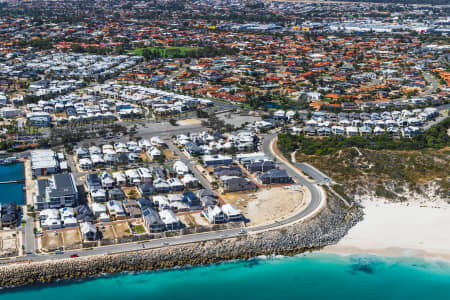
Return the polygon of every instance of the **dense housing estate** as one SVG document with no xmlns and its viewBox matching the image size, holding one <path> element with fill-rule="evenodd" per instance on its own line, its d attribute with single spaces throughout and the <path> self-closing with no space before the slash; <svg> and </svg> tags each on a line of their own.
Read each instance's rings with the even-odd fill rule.
<svg viewBox="0 0 450 300">
<path fill-rule="evenodd" d="M 21 245 L 16 252 L 21 254 L 91 248 L 215 230 L 239 229 L 268 221 L 261 218 L 279 218 L 275 209 L 265 207 L 264 194 L 280 202 L 291 192 L 299 199 L 304 191 L 291 171 L 271 155 L 266 141 L 281 133 L 318 143 L 334 139 L 338 141 L 386 141 L 440 145 L 443 136 L 424 137 L 425 132 L 447 118 L 450 91 L 448 7 L 374 3 L 318 3 L 275 1 L 133 1 L 33 1 L 5 1 L 0 7 L 0 149 L 6 154 L 14 150 L 25 165 L 25 203 L 19 206 L 13 202 L 0 205 L 1 226 L 5 231 L 23 225 L 26 229 L 17 231 Z"/>
</svg>

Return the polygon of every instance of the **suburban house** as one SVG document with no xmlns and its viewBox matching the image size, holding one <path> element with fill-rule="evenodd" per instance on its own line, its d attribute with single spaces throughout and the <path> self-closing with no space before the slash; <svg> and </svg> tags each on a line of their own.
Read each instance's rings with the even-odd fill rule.
<svg viewBox="0 0 450 300">
<path fill-rule="evenodd" d="M 112 172 L 112 177 L 113 177 L 115 181 L 118 186 L 125 186 L 127 182 L 127 180 L 125 174 L 122 172 L 114 172 L 113 174 Z"/>
<path fill-rule="evenodd" d="M 224 192 L 233 192 L 251 190 L 256 190 L 257 186 L 251 181 L 247 178 L 244 178 L 236 176 L 224 176 L 220 177 L 221 186 L 222 186 Z"/>
<path fill-rule="evenodd" d="M 115 183 L 114 179 L 109 173 L 105 172 L 103 172 L 100 176 L 101 183 L 103 188 L 107 188 L 105 189 L 111 188 L 113 187 Z"/>
<path fill-rule="evenodd" d="M 46 230 L 51 230 L 58 229 L 62 227 L 62 224 L 60 214 L 58 209 L 45 209 L 40 212 L 39 217 L 41 225 L 42 228 Z"/>
<path fill-rule="evenodd" d="M 184 190 L 184 186 L 182 182 L 177 178 L 171 178 L 167 180 L 168 185 L 169 184 L 171 192 L 172 191 L 180 191 Z"/>
<path fill-rule="evenodd" d="M 218 154 L 216 155 L 204 155 L 202 158 L 203 162 L 205 166 L 211 166 L 226 165 L 230 165 L 232 162 L 232 158 L 231 156 L 227 156 Z"/>
<path fill-rule="evenodd" d="M 251 173 L 258 172 L 266 172 L 270 170 L 275 168 L 275 164 L 273 161 L 269 160 L 259 160 L 257 161 L 252 161 L 245 164 L 244 163 L 244 167 Z"/>
<path fill-rule="evenodd" d="M 7 227 L 11 228 L 15 227 L 19 225 L 19 211 L 17 205 L 13 202 L 9 202 L 0 206 L 0 210 L 1 222 L 2 227 Z"/>
<path fill-rule="evenodd" d="M 80 222 L 93 222 L 95 219 L 93 214 L 90 208 L 86 205 L 80 205 L 75 208 L 77 221 Z"/>
<path fill-rule="evenodd" d="M 226 221 L 241 221 L 242 219 L 242 215 L 241 211 L 237 209 L 231 204 L 226 204 L 221 207 L 221 208 L 225 216 Z"/>
<path fill-rule="evenodd" d="M 139 192 L 142 196 L 147 196 L 152 195 L 156 193 L 156 190 L 152 183 L 144 183 L 139 185 L 138 186 L 137 188 Z"/>
<path fill-rule="evenodd" d="M 88 241 L 94 241 L 100 238 L 97 227 L 93 224 L 89 222 L 85 222 L 80 224 L 80 229 L 82 236 L 83 240 Z"/>
<path fill-rule="evenodd" d="M 191 191 L 185 191 L 183 194 L 183 201 L 184 201 L 192 208 L 201 207 L 201 203 L 199 198 L 198 198 L 196 194 Z"/>
<path fill-rule="evenodd" d="M 102 188 L 102 183 L 98 175 L 94 173 L 86 175 L 86 186 L 89 191 L 93 191 L 91 190 Z"/>
<path fill-rule="evenodd" d="M 117 188 L 113 188 L 109 190 L 108 191 L 108 199 L 111 200 L 117 200 L 121 201 L 125 199 L 125 195 L 123 191 L 119 188 L 115 187 Z"/>
<path fill-rule="evenodd" d="M 207 189 L 203 189 L 198 191 L 197 192 L 196 194 L 199 199 L 200 199 L 201 205 L 205 208 L 209 206 L 217 205 L 219 201 L 217 196 L 214 192 L 214 191 Z"/>
<path fill-rule="evenodd" d="M 174 163 L 173 168 L 177 174 L 178 176 L 182 176 L 186 174 L 187 173 L 189 173 L 189 169 L 186 164 L 179 160 Z"/>
<path fill-rule="evenodd" d="M 110 215 L 115 217 L 117 219 L 125 219 L 126 217 L 125 211 L 123 207 L 121 202 L 116 200 L 111 200 L 107 202 L 107 208 Z"/>
<path fill-rule="evenodd" d="M 150 233 L 156 233 L 164 231 L 165 227 L 165 225 L 161 219 L 158 213 L 153 209 L 149 207 L 148 207 L 143 210 L 143 217 L 144 223 Z"/>
<path fill-rule="evenodd" d="M 240 167 L 235 166 L 227 167 L 219 166 L 221 167 L 216 167 L 213 172 L 216 177 L 227 176 L 240 176 L 242 175 L 242 171 Z"/>
<path fill-rule="evenodd" d="M 189 173 L 186 173 L 181 180 L 183 184 L 186 188 L 197 188 L 199 185 L 199 180 L 193 175 Z"/>
<path fill-rule="evenodd" d="M 168 209 L 164 209 L 159 212 L 159 215 L 163 223 L 166 230 L 169 231 L 177 230 L 181 228 L 181 223 L 179 219 L 175 215 L 172 210 Z"/>
<path fill-rule="evenodd" d="M 224 213 L 220 207 L 216 205 L 212 206 L 208 206 L 205 212 L 204 213 L 211 224 L 217 224 L 224 223 L 225 221 L 225 217 Z"/>
<path fill-rule="evenodd" d="M 272 169 L 262 174 L 258 175 L 258 180 L 263 184 L 280 184 L 291 183 L 292 181 L 291 177 L 289 176 L 285 170 L 279 169 Z"/>
<path fill-rule="evenodd" d="M 48 208 L 59 208 L 69 206 L 76 206 L 78 199 L 78 191 L 72 174 L 66 174 L 55 174 L 49 179 L 41 179 L 36 181 L 34 200 L 34 205 L 37 210 L 42 210 Z"/>
<path fill-rule="evenodd" d="M 142 212 L 136 200 L 129 199 L 124 201 L 123 202 L 123 206 L 126 213 L 129 217 L 134 218 L 139 218 L 142 216 Z"/>
<path fill-rule="evenodd" d="M 97 189 L 92 189 L 90 192 L 90 196 L 92 200 L 92 201 L 99 202 L 106 202 L 107 200 L 107 195 L 106 190 L 105 190 L 101 188 L 95 188 Z"/>
</svg>

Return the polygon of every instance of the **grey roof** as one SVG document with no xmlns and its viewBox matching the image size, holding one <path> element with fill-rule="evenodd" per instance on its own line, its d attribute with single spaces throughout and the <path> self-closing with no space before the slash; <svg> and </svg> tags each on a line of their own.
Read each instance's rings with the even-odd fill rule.
<svg viewBox="0 0 450 300">
<path fill-rule="evenodd" d="M 45 196 L 45 192 L 46 188 L 49 184 L 48 179 L 40 179 L 38 180 L 37 181 L 38 189 L 37 194 L 42 197 L 43 196 Z"/>
<path fill-rule="evenodd" d="M 285 170 L 279 169 L 272 169 L 261 175 L 258 177 L 262 178 L 266 177 L 271 178 L 288 178 L 289 176 Z"/>
<path fill-rule="evenodd" d="M 55 185 L 55 189 L 53 189 L 49 192 L 49 196 L 52 197 L 59 197 L 68 195 L 72 195 L 78 192 L 77 191 L 77 190 L 71 174 L 57 174 L 53 175 L 53 181 Z"/>
<path fill-rule="evenodd" d="M 164 224 L 163 223 L 158 213 L 153 209 L 149 207 L 147 207 L 143 212 L 143 217 L 145 220 L 147 224 L 151 225 L 155 224 L 160 225 Z"/>
<path fill-rule="evenodd" d="M 215 193 L 211 190 L 207 189 L 202 189 L 197 191 L 197 196 L 200 198 L 208 196 L 211 197 L 215 197 Z"/>
</svg>

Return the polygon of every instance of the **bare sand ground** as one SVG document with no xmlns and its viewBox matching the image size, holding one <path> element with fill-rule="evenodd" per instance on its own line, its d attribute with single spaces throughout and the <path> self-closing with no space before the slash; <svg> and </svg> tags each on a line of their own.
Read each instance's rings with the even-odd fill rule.
<svg viewBox="0 0 450 300">
<path fill-rule="evenodd" d="M 302 192 L 282 187 L 277 187 L 275 188 L 262 189 L 256 192 L 248 193 L 229 193 L 221 196 L 226 202 L 234 205 L 243 212 L 244 216 L 250 220 L 249 225 L 263 224 L 271 222 L 275 220 L 280 220 L 289 216 L 302 209 L 306 204 Z"/>
<path fill-rule="evenodd" d="M 363 202 L 365 214 L 364 220 L 351 229 L 347 235 L 336 245 L 326 247 L 323 251 L 342 254 L 366 253 L 387 256 L 416 256 L 440 258 L 450 260 L 450 204 L 443 201 L 436 202 L 414 201 L 406 203 L 391 203 L 379 199 L 372 201 L 368 200 Z"/>
<path fill-rule="evenodd" d="M 194 125 L 199 125 L 201 124 L 201 120 L 195 119 L 188 119 L 184 120 L 181 120 L 177 121 L 177 124 L 181 126 Z"/>
</svg>

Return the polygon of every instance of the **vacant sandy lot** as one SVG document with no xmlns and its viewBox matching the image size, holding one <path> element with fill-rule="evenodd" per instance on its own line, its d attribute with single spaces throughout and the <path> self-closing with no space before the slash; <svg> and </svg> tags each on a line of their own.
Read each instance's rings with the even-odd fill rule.
<svg viewBox="0 0 450 300">
<path fill-rule="evenodd" d="M 263 189 L 259 191 L 250 193 L 229 193 L 221 196 L 225 202 L 232 204 L 243 212 L 244 216 L 250 220 L 249 226 L 259 224 L 270 223 L 276 220 L 280 220 L 291 215 L 305 205 L 302 192 L 282 187 L 273 188 Z"/>
<path fill-rule="evenodd" d="M 136 199 L 138 198 L 140 194 L 137 188 L 133 186 L 134 187 L 123 187 L 121 188 L 122 190 L 128 198 L 132 199 Z"/>
<path fill-rule="evenodd" d="M 64 246 L 69 247 L 67 246 L 72 246 L 77 244 L 81 244 L 81 233 L 78 228 L 73 228 L 75 229 L 66 230 L 62 232 L 61 232 L 63 236 L 63 240 Z"/>
<path fill-rule="evenodd" d="M 125 223 L 121 223 L 115 224 L 113 225 L 115 233 L 117 237 L 123 237 L 130 236 L 131 234 L 131 232 L 127 222 L 123 222 Z"/>
<path fill-rule="evenodd" d="M 181 126 L 192 125 L 199 125 L 201 124 L 201 120 L 193 119 L 188 119 L 184 120 L 181 120 L 177 121 L 177 124 Z"/>
<path fill-rule="evenodd" d="M 7 255 L 12 252 L 18 250 L 18 246 L 17 235 L 15 231 L 3 231 L 5 232 L 0 232 L 0 254 L 5 255 Z"/>
<path fill-rule="evenodd" d="M 184 214 L 177 217 L 179 217 L 181 222 L 186 225 L 186 227 L 206 226 L 210 226 L 210 225 L 206 218 L 202 217 L 200 213 L 190 213 L 188 214 Z"/>
<path fill-rule="evenodd" d="M 252 123 L 256 121 L 260 121 L 262 117 L 256 116 L 233 114 L 235 113 L 231 114 L 226 113 L 218 116 L 220 120 L 221 119 L 225 121 L 225 123 L 233 125 L 237 127 L 238 127 L 247 122 L 248 123 Z"/>
<path fill-rule="evenodd" d="M 62 234 L 61 232 L 47 231 L 45 231 L 42 236 L 41 238 L 42 248 L 49 250 L 58 249 L 63 246 Z"/>
<path fill-rule="evenodd" d="M 178 156 L 174 154 L 174 152 L 172 150 L 168 149 L 164 149 L 162 150 L 163 154 L 167 160 L 176 159 L 178 159 Z"/>
<path fill-rule="evenodd" d="M 104 225 L 104 229 L 99 229 L 102 234 L 102 239 L 109 240 L 114 240 L 115 238 L 114 232 L 112 226 L 110 225 Z"/>
<path fill-rule="evenodd" d="M 145 153 L 140 153 L 139 156 L 142 160 L 142 161 L 147 163 L 150 162 L 151 162 L 151 160 L 149 156 Z"/>
</svg>

